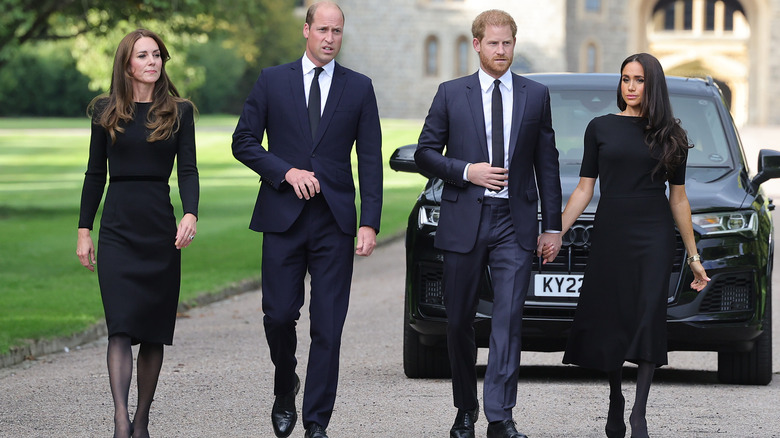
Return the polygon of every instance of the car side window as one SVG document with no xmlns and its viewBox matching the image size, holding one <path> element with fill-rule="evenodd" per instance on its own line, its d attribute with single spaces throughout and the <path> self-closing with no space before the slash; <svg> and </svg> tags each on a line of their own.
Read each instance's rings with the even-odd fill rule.
<svg viewBox="0 0 780 438">
<path fill-rule="evenodd" d="M 694 96 L 672 95 L 670 98 L 675 116 L 681 120 L 682 127 L 687 131 L 689 140 L 693 146 L 688 155 L 688 167 L 732 167 L 732 162 L 723 126 L 714 101 L 710 99 Z"/>
</svg>

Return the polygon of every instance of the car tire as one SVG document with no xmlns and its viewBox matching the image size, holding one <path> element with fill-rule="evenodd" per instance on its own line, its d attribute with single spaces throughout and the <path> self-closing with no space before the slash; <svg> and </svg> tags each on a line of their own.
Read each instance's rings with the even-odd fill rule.
<svg viewBox="0 0 780 438">
<path fill-rule="evenodd" d="M 768 385 L 772 379 L 772 320 L 771 289 L 768 289 L 764 314 L 763 333 L 756 339 L 752 350 L 748 352 L 718 352 L 718 378 L 721 383 L 752 385 Z"/>
<path fill-rule="evenodd" d="M 450 365 L 446 343 L 442 347 L 441 345 L 429 346 L 425 345 L 420 342 L 419 335 L 409 324 L 409 316 L 405 311 L 404 324 L 403 353 L 403 363 L 405 375 L 409 378 L 451 378 L 451 372 Z"/>
</svg>

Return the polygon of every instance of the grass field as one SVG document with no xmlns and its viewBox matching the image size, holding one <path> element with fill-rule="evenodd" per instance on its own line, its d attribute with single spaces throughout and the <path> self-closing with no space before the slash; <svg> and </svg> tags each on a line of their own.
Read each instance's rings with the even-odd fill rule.
<svg viewBox="0 0 780 438">
<path fill-rule="evenodd" d="M 84 330 L 103 317 L 96 275 L 81 266 L 75 254 L 75 247 L 81 187 L 88 154 L 88 119 L 0 119 L 0 290 L 0 354 L 28 340 L 62 336 Z M 236 161 L 230 152 L 231 134 L 237 120 L 236 116 L 201 116 L 196 124 L 201 193 L 197 241 L 183 252 L 181 299 L 185 302 L 206 293 L 213 293 L 244 279 L 259 278 L 260 235 L 247 229 L 258 186 L 258 176 Z M 383 210 L 381 240 L 402 232 L 411 206 L 424 182 L 420 175 L 393 172 L 386 163 L 384 177 L 385 202 Z M 384 163 L 397 146 L 417 142 L 421 121 L 383 120 Z M 171 197 L 178 216 L 180 209 L 174 171 L 171 183 Z M 96 218 L 93 238 L 96 242 L 99 220 Z"/>
</svg>

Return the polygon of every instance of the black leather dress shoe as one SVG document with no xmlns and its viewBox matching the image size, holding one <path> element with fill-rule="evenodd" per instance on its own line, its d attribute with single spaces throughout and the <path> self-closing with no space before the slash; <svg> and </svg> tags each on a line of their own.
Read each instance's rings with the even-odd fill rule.
<svg viewBox="0 0 780 438">
<path fill-rule="evenodd" d="M 455 421 L 450 431 L 450 438 L 475 438 L 474 425 L 478 418 L 479 407 L 476 409 L 471 411 L 465 410 L 458 410 Z"/>
<path fill-rule="evenodd" d="M 325 428 L 317 424 L 312 424 L 305 432 L 304 438 L 328 438 L 326 432 Z"/>
<path fill-rule="evenodd" d="M 276 396 L 275 401 L 272 408 L 271 417 L 273 427 L 276 437 L 283 438 L 287 437 L 292 433 L 297 421 L 297 413 L 295 403 L 295 398 L 300 388 L 300 379 L 296 374 L 294 389 L 290 392 L 282 395 Z"/>
<path fill-rule="evenodd" d="M 487 429 L 487 438 L 527 438 L 527 436 L 517 431 L 513 420 L 504 420 L 502 421 L 490 422 Z"/>
</svg>

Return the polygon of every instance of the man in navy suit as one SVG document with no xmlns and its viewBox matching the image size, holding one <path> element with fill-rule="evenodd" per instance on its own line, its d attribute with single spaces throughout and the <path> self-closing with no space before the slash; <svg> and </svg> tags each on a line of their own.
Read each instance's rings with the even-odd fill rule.
<svg viewBox="0 0 780 438">
<path fill-rule="evenodd" d="M 261 176 L 261 185 L 249 228 L 263 233 L 262 260 L 262 302 L 265 332 L 275 370 L 272 423 L 276 437 L 290 436 L 297 420 L 295 399 L 300 383 L 296 372 L 296 324 L 304 299 L 304 278 L 308 270 L 311 278 L 310 304 L 311 342 L 304 392 L 302 414 L 306 437 L 325 438 L 336 396 L 341 336 L 348 305 L 353 264 L 354 237 L 357 231 L 356 255 L 369 256 L 375 247 L 380 224 L 382 184 L 381 132 L 376 99 L 371 79 L 337 64 L 334 60 L 340 49 L 344 24 L 344 12 L 333 2 L 319 2 L 309 8 L 302 33 L 307 40 L 305 55 L 293 63 L 263 69 L 247 100 L 233 136 L 232 151 L 237 159 Z M 353 143 L 357 153 L 361 207 L 359 229 L 357 221 L 351 159 Z M 265 133 L 267 146 L 260 145 Z"/>
<path fill-rule="evenodd" d="M 561 197 L 558 158 L 552 126 L 549 92 L 545 86 L 510 72 L 517 28 L 511 16 L 503 11 L 491 10 L 478 15 L 472 26 L 473 45 L 481 60 L 478 73 L 441 84 L 434 98 L 419 139 L 415 159 L 419 168 L 444 180 L 435 246 L 444 252 L 444 301 L 448 318 L 447 339 L 452 375 L 454 405 L 459 410 L 449 436 L 455 438 L 474 437 L 474 427 L 479 411 L 475 364 L 476 348 L 473 329 L 480 276 L 489 265 L 494 298 L 488 361 L 483 390 L 484 409 L 488 422 L 487 437 L 517 438 L 526 436 L 516 431 L 512 410 L 516 402 L 518 373 L 520 360 L 522 311 L 530 280 L 532 258 L 536 251 L 541 257 L 544 244 L 552 247 L 545 262 L 553 260 L 561 246 Z M 543 234 L 539 236 L 536 211 L 541 197 Z"/>
</svg>

